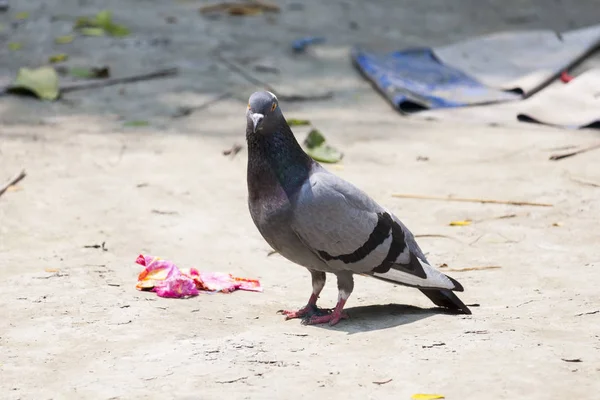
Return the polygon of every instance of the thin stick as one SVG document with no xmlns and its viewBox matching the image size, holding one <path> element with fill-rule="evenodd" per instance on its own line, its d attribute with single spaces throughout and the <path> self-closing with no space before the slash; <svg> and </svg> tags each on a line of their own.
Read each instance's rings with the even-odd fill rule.
<svg viewBox="0 0 600 400">
<path fill-rule="evenodd" d="M 6 184 L 4 186 L 0 187 L 0 196 L 2 196 L 8 189 L 10 187 L 17 184 L 20 181 L 26 177 L 25 169 L 24 171 L 23 169 L 20 173 L 13 178 Z"/>
<path fill-rule="evenodd" d="M 280 93 L 271 85 L 257 78 L 239 66 L 220 55 L 217 55 L 217 58 L 231 70 L 241 76 L 249 82 L 254 85 L 263 87 L 277 96 L 279 100 L 290 102 L 296 102 L 318 100 L 325 100 L 333 97 L 333 92 L 327 92 L 322 94 L 312 95 L 298 95 L 294 94 L 286 95 Z"/>
<path fill-rule="evenodd" d="M 104 87 L 121 84 L 168 77 L 178 74 L 179 71 L 177 67 L 173 68 L 164 69 L 149 73 L 143 74 L 120 78 L 116 78 L 86 82 L 79 82 L 61 86 L 61 92 L 65 93 L 67 92 Z"/>
<path fill-rule="evenodd" d="M 509 201 L 488 199 L 468 198 L 462 198 L 446 197 L 436 196 L 420 195 L 406 194 L 394 193 L 391 197 L 400 198 L 422 199 L 429 200 L 436 200 L 449 201 L 464 202 L 481 203 L 496 204 L 500 204 L 522 206 L 531 206 L 550 207 L 554 206 L 552 204 L 544 203 L 529 202 L 515 201 Z"/>
<path fill-rule="evenodd" d="M 586 152 L 597 149 L 600 149 L 600 143 L 598 143 L 591 146 L 582 148 L 578 150 L 571 152 L 559 154 L 554 154 L 549 157 L 549 160 L 555 161 L 570 157 Z"/>
<path fill-rule="evenodd" d="M 600 187 L 600 183 L 583 179 L 571 176 L 570 179 L 575 182 L 585 185 L 596 187 Z"/>
</svg>

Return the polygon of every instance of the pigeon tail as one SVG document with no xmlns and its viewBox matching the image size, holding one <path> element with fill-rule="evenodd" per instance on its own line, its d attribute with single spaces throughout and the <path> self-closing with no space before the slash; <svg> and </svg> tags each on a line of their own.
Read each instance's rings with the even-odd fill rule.
<svg viewBox="0 0 600 400">
<path fill-rule="evenodd" d="M 445 289 L 419 289 L 422 293 L 428 297 L 433 303 L 441 307 L 444 307 L 455 311 L 459 311 L 464 314 L 472 314 L 470 310 L 452 291 Z"/>
</svg>

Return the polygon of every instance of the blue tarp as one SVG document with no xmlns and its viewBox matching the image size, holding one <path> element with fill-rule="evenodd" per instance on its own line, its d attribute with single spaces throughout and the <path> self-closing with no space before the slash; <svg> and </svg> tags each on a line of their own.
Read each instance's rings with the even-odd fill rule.
<svg viewBox="0 0 600 400">
<path fill-rule="evenodd" d="M 466 106 L 471 105 L 495 103 L 522 99 L 522 95 L 512 92 L 502 91 L 482 84 L 472 77 L 457 69 L 442 63 L 437 59 L 431 48 L 417 48 L 383 54 L 375 54 L 355 48 L 352 53 L 352 60 L 361 73 L 401 112 L 410 113 L 426 109 L 434 109 Z"/>
</svg>

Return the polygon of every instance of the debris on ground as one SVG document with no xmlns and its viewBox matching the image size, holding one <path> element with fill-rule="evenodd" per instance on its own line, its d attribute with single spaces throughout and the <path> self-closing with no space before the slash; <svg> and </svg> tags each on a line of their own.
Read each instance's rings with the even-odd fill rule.
<svg viewBox="0 0 600 400">
<path fill-rule="evenodd" d="M 456 221 L 451 221 L 449 224 L 449 226 L 467 226 L 471 225 L 472 221 L 470 220 L 460 220 Z"/>
<path fill-rule="evenodd" d="M 290 127 L 297 126 L 307 126 L 311 125 L 311 122 L 309 120 L 301 119 L 295 119 L 291 118 L 293 119 L 288 119 L 287 122 Z"/>
<path fill-rule="evenodd" d="M 292 48 L 295 53 L 301 53 L 305 52 L 307 47 L 311 45 L 318 44 L 325 42 L 325 37 L 308 36 L 310 37 L 305 37 L 292 41 Z"/>
<path fill-rule="evenodd" d="M 145 267 L 138 277 L 137 290 L 155 291 L 158 296 L 169 298 L 182 298 L 195 296 L 202 292 L 215 292 L 230 293 L 237 290 L 242 290 L 258 292 L 263 292 L 259 280 L 237 277 L 231 274 L 216 272 L 199 272 L 196 268 L 180 269 L 172 262 L 156 257 L 145 255 L 139 255 L 135 262 Z"/>
<path fill-rule="evenodd" d="M 76 66 L 68 68 L 59 70 L 59 73 L 65 73 L 77 78 L 88 79 L 106 79 L 110 77 L 110 69 L 108 66 L 94 67 L 87 67 Z"/>
<path fill-rule="evenodd" d="M 78 31 L 83 35 L 88 36 L 105 36 L 105 35 L 117 37 L 121 37 L 128 36 L 131 32 L 126 26 L 114 23 L 112 19 L 112 12 L 109 10 L 104 10 L 92 17 L 79 17 L 75 22 L 74 29 Z"/>
<path fill-rule="evenodd" d="M 235 143 L 230 149 L 223 150 L 222 154 L 225 156 L 229 156 L 233 159 L 242 149 L 243 147 L 239 144 Z"/>
<path fill-rule="evenodd" d="M 49 57 L 48 60 L 49 63 L 59 63 L 68 60 L 68 55 L 64 53 L 58 53 L 60 54 L 56 54 Z"/>
<path fill-rule="evenodd" d="M 326 139 L 320 131 L 316 129 L 312 129 L 308 134 L 304 142 L 305 152 L 316 161 L 327 163 L 336 163 L 342 160 L 344 154 L 326 143 Z"/>
<path fill-rule="evenodd" d="M 24 170 L 23 170 L 13 178 L 0 188 L 0 196 L 1 196 L 9 189 L 26 177 L 26 174 Z"/>
<path fill-rule="evenodd" d="M 596 143 L 596 144 L 589 146 L 570 152 L 558 154 L 554 154 L 549 157 L 549 160 L 553 161 L 557 161 L 566 158 L 570 157 L 593 150 L 600 149 L 600 143 Z"/>
<path fill-rule="evenodd" d="M 264 2 L 262 1 L 250 1 L 246 2 L 223 2 L 200 7 L 199 11 L 201 14 L 218 13 L 224 13 L 236 16 L 249 16 L 261 14 L 265 12 L 278 13 L 280 9 L 279 5 Z"/>
<path fill-rule="evenodd" d="M 500 204 L 520 206 L 529 206 L 552 207 L 552 204 L 544 203 L 533 202 L 523 201 L 511 201 L 490 199 L 468 198 L 432 196 L 428 195 L 421 195 L 409 194 L 395 193 L 391 196 L 397 198 L 414 199 L 435 200 L 448 201 L 463 202 L 467 202 L 487 204 Z"/>
<path fill-rule="evenodd" d="M 53 67 L 46 66 L 34 69 L 26 68 L 20 68 L 18 72 L 17 77 L 13 84 L 7 88 L 7 92 L 15 94 L 22 94 L 33 95 L 43 100 L 56 100 L 60 95 L 58 75 Z"/>
</svg>

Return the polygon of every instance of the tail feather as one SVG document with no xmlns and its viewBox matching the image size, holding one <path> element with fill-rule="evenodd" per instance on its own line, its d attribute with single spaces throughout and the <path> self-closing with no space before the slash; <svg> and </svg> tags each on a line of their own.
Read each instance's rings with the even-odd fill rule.
<svg viewBox="0 0 600 400">
<path fill-rule="evenodd" d="M 452 310 L 459 311 L 465 314 L 472 314 L 470 310 L 452 291 L 445 289 L 419 289 L 422 293 L 428 297 L 433 303 L 439 306 L 447 308 Z"/>
</svg>

